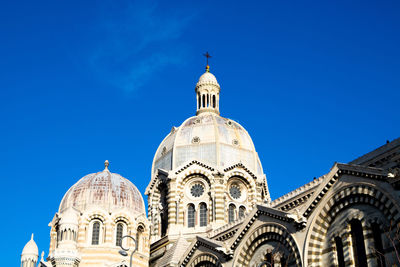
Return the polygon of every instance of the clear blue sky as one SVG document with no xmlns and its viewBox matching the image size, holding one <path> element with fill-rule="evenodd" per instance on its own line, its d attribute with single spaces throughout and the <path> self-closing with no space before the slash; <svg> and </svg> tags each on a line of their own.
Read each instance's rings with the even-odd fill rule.
<svg viewBox="0 0 400 267">
<path fill-rule="evenodd" d="M 221 86 L 221 115 L 236 120 L 246 128 L 252 137 L 267 175 L 272 198 L 276 198 L 329 171 L 334 162 L 347 162 L 400 136 L 399 100 L 400 96 L 400 1 L 392 1 L 115 1 L 2 1 L 0 9 L 0 125 L 1 207 L 0 248 L 3 266 L 18 266 L 22 249 L 33 231 L 40 251 L 45 250 L 47 257 L 49 242 L 49 223 L 54 215 L 65 192 L 84 175 L 102 170 L 105 159 L 110 160 L 110 169 L 130 179 L 143 192 L 149 180 L 152 159 L 158 145 L 171 128 L 195 113 L 195 83 L 204 70 L 205 61 L 201 54 L 208 50 L 213 56 L 210 65 Z"/>
</svg>

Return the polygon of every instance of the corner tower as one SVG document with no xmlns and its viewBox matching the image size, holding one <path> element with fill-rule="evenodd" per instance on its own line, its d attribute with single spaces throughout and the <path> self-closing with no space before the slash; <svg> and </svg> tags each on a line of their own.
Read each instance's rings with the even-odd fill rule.
<svg viewBox="0 0 400 267">
<path fill-rule="evenodd" d="M 250 135 L 240 124 L 232 120 L 220 116 L 219 105 L 220 86 L 207 64 L 206 72 L 201 75 L 195 87 L 197 102 L 196 116 L 191 117 L 186 120 L 178 127 L 172 127 L 171 131 L 163 140 L 157 150 L 154 157 L 150 182 L 146 190 L 148 197 L 148 214 L 152 227 L 150 231 L 152 245 L 151 250 L 151 260 L 158 255 L 159 249 L 168 244 L 182 238 L 189 242 L 197 236 L 205 235 L 227 224 L 239 221 L 258 204 L 270 201 L 266 178 L 259 158 Z"/>
</svg>

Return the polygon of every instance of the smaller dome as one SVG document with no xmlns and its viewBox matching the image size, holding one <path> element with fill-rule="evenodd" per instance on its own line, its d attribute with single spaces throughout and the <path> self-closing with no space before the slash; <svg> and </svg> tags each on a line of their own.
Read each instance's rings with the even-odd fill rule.
<svg viewBox="0 0 400 267">
<path fill-rule="evenodd" d="M 33 255 L 37 257 L 38 257 L 38 249 L 37 245 L 33 239 L 33 235 L 34 236 L 32 233 L 31 239 L 24 247 L 22 252 L 22 256 L 25 255 Z"/>
<path fill-rule="evenodd" d="M 74 208 L 68 208 L 66 211 L 61 214 L 60 224 L 62 225 L 65 224 L 71 224 L 78 225 L 78 217 L 77 213 L 72 209 Z"/>
<path fill-rule="evenodd" d="M 209 72 L 205 72 L 204 74 L 200 76 L 199 80 L 196 85 L 196 89 L 197 88 L 202 85 L 211 84 L 215 85 L 219 87 L 219 85 L 216 78 L 213 74 Z"/>
<path fill-rule="evenodd" d="M 82 178 L 68 190 L 60 204 L 59 211 L 61 214 L 72 208 L 80 212 L 84 212 L 92 207 L 98 207 L 110 212 L 123 208 L 127 208 L 136 215 L 145 214 L 145 208 L 144 201 L 139 191 L 135 185 L 127 179 L 116 173 L 111 173 L 108 169 L 109 162 L 106 161 L 104 170 L 100 172 L 87 175 Z"/>
</svg>

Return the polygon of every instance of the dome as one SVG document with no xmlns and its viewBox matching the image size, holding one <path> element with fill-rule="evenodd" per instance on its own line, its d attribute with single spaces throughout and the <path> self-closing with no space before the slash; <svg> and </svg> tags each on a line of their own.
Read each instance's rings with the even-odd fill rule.
<svg viewBox="0 0 400 267">
<path fill-rule="evenodd" d="M 37 257 L 38 255 L 38 249 L 37 245 L 33 239 L 33 235 L 32 233 L 31 239 L 24 247 L 22 253 L 22 255 L 33 255 Z"/>
<path fill-rule="evenodd" d="M 257 153 L 251 138 L 246 130 L 238 123 L 230 119 L 224 118 L 213 112 L 205 112 L 193 117 L 188 118 L 182 125 L 177 128 L 174 127 L 157 149 L 153 162 L 152 171 L 152 176 L 160 168 L 166 170 L 172 170 L 192 160 L 197 160 L 218 169 L 224 169 L 238 163 L 242 163 L 255 174 L 259 175 L 263 175 L 263 170 Z"/>
<path fill-rule="evenodd" d="M 219 88 L 219 85 L 215 76 L 211 73 L 207 71 L 204 74 L 200 76 L 199 80 L 196 85 L 196 89 L 197 88 L 202 85 L 212 84 L 218 86 Z"/>
<path fill-rule="evenodd" d="M 106 167 L 104 171 L 87 175 L 80 179 L 76 184 L 71 187 L 65 195 L 59 207 L 59 212 L 61 213 L 69 208 L 74 208 L 81 212 L 83 212 L 93 207 L 100 207 L 111 213 L 114 209 L 126 208 L 132 211 L 136 214 L 145 214 L 145 208 L 142 196 L 138 189 L 130 181 L 118 174 L 110 172 L 107 167 L 108 163 L 106 160 Z"/>
<path fill-rule="evenodd" d="M 69 208 L 61 214 L 60 224 L 62 225 L 65 224 L 73 224 L 77 225 L 78 223 L 78 217 L 77 213 L 72 209 L 74 208 Z"/>
</svg>

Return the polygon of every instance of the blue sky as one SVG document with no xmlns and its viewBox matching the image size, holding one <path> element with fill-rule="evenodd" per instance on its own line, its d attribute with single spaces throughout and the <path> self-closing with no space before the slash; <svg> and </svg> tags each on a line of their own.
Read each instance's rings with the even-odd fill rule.
<svg viewBox="0 0 400 267">
<path fill-rule="evenodd" d="M 221 86 L 221 115 L 236 120 L 246 128 L 252 137 L 266 173 L 272 197 L 274 199 L 329 171 L 334 162 L 347 162 L 400 136 L 399 100 L 400 96 L 400 36 L 400 1 L 111 1 L 2 1 L 0 11 L 0 113 L 2 118 L 0 128 L 1 195 L 2 211 L 0 232 L 1 236 L 2 266 L 16 266 L 23 247 L 33 231 L 40 251 L 44 250 L 47 257 L 49 242 L 49 224 L 65 192 L 84 175 L 102 170 L 105 159 L 110 160 L 110 170 L 130 179 L 143 192 L 149 180 L 152 159 L 157 147 L 172 126 L 176 126 L 195 113 L 194 87 L 205 66 L 204 51 L 212 53 L 210 65 Z"/>
</svg>

